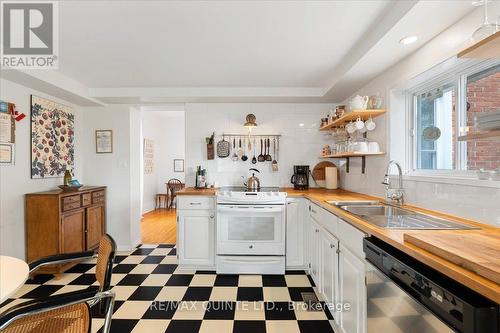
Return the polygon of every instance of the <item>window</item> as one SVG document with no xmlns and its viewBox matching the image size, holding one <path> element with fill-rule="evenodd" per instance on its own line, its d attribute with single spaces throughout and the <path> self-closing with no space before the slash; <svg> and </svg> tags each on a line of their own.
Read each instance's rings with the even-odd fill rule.
<svg viewBox="0 0 500 333">
<path fill-rule="evenodd" d="M 475 60 L 472 66 L 470 61 L 460 69 L 456 69 L 433 79 L 431 84 L 425 84 L 409 93 L 413 120 L 411 128 L 413 169 L 425 171 L 431 170 L 460 171 L 484 169 L 492 170 L 500 167 L 500 144 L 494 140 L 482 140 L 462 142 L 458 140 L 459 136 L 475 131 L 475 117 L 479 114 L 485 112 L 500 111 L 500 63 L 497 59 L 479 62 Z"/>
<path fill-rule="evenodd" d="M 417 164 L 418 169 L 440 169 L 449 170 L 454 168 L 453 143 L 455 129 L 451 125 L 455 119 L 454 109 L 456 92 L 454 83 L 449 83 L 427 91 L 415 96 L 416 110 Z"/>
</svg>

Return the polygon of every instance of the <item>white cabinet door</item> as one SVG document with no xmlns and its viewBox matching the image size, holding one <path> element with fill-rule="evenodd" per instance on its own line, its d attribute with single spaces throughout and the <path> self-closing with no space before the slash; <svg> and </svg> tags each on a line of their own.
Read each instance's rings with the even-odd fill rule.
<svg viewBox="0 0 500 333">
<path fill-rule="evenodd" d="M 340 279 L 339 283 L 340 293 L 340 299 L 344 305 L 350 303 L 350 311 L 341 311 L 341 327 L 344 333 L 366 333 L 366 302 L 365 267 L 365 263 L 345 247 L 341 243 L 339 258 L 339 269 Z"/>
<path fill-rule="evenodd" d="M 286 267 L 290 269 L 297 268 L 303 269 L 304 263 L 304 247 L 305 249 L 304 241 L 304 212 L 303 214 L 304 206 L 303 199 L 291 198 L 287 199 L 286 218 Z"/>
<path fill-rule="evenodd" d="M 320 279 L 322 283 L 320 291 L 325 297 L 327 302 L 334 305 L 338 303 L 338 296 L 339 266 L 337 249 L 338 251 L 339 241 L 335 237 L 331 235 L 325 230 L 321 230 L 320 235 L 321 261 L 320 269 L 321 275 Z M 339 313 L 334 310 L 332 314 L 336 322 L 339 323 Z"/>
<path fill-rule="evenodd" d="M 214 267 L 215 263 L 215 212 L 211 210 L 177 210 L 178 232 L 178 236 L 177 240 L 179 265 L 196 268 Z"/>
<path fill-rule="evenodd" d="M 312 219 L 310 219 L 310 243 L 309 241 L 310 247 L 310 274 L 314 281 L 317 287 L 321 289 L 320 268 L 321 261 L 320 244 L 320 231 L 321 229 L 318 223 L 317 223 Z"/>
</svg>

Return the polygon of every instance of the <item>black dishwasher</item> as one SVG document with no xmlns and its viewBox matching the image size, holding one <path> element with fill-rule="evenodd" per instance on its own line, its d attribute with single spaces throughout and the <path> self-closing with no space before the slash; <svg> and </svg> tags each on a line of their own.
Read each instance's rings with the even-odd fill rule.
<svg viewBox="0 0 500 333">
<path fill-rule="evenodd" d="M 399 250 L 372 236 L 364 239 L 364 250 L 368 264 L 366 266 L 368 333 L 390 333 L 394 332 L 415 333 L 445 333 L 449 332 L 470 333 L 500 333 L 499 320 L 500 314 L 499 305 L 437 271 L 423 264 Z"/>
</svg>

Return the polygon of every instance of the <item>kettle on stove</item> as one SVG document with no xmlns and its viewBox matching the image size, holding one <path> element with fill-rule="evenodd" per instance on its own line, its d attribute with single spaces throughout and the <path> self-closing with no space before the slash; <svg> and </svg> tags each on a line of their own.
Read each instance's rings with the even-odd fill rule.
<svg viewBox="0 0 500 333">
<path fill-rule="evenodd" d="M 245 187 L 246 187 L 248 191 L 258 191 L 260 188 L 260 182 L 259 178 L 255 176 L 255 173 L 252 173 L 252 176 L 247 179 L 247 181 L 243 183 Z M 250 168 L 249 171 L 256 171 L 254 172 L 260 173 L 260 171 L 254 168 Z M 243 175 L 242 178 L 244 178 Z"/>
</svg>

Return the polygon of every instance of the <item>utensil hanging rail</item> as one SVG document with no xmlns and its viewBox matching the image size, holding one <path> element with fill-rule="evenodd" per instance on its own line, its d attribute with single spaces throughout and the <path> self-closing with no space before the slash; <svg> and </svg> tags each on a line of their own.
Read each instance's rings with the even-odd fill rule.
<svg viewBox="0 0 500 333">
<path fill-rule="evenodd" d="M 249 133 L 243 134 L 229 134 L 221 133 L 223 134 L 219 135 L 220 137 L 233 138 L 245 137 L 262 138 L 278 138 L 282 136 L 281 134 L 247 134 Z"/>
</svg>

